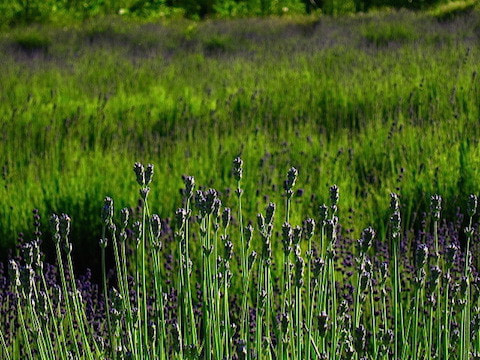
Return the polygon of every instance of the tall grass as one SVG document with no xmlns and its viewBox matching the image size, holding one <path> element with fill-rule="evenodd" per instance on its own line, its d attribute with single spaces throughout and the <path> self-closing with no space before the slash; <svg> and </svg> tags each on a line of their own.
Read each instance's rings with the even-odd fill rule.
<svg viewBox="0 0 480 360">
<path fill-rule="evenodd" d="M 13 245 L 19 232 L 30 233 L 29 214 L 33 206 L 43 213 L 68 212 L 78 225 L 70 233 L 80 264 L 97 259 L 95 230 L 102 224 L 96 215 L 104 194 L 110 194 L 121 207 L 135 204 L 134 179 L 125 180 L 123 174 L 137 158 L 156 163 L 159 175 L 158 186 L 166 191 L 149 194 L 154 210 L 163 218 L 171 215 L 180 200 L 181 172 L 196 173 L 198 181 L 218 189 L 224 197 L 235 197 L 236 185 L 228 180 L 230 159 L 239 155 L 252 166 L 242 180 L 241 188 L 252 196 L 242 199 L 242 209 L 250 219 L 271 201 L 283 205 L 282 197 L 271 189 L 283 186 L 283 169 L 293 165 L 308 176 L 291 198 L 291 204 L 312 217 L 310 205 L 326 202 L 326 188 L 336 181 L 345 196 L 344 210 L 356 213 L 347 225 L 358 231 L 372 224 L 383 237 L 390 211 L 384 200 L 391 191 L 402 191 L 404 223 L 418 226 L 421 213 L 429 210 L 428 197 L 435 192 L 444 194 L 446 211 L 451 217 L 467 195 L 478 190 L 478 109 L 479 100 L 477 39 L 478 14 L 474 12 L 467 17 L 442 24 L 424 14 L 400 13 L 314 21 L 310 18 L 224 21 L 199 23 L 179 22 L 163 25 L 137 25 L 126 22 L 87 22 L 79 28 L 39 26 L 5 32 L 1 35 L 0 120 L 3 135 L 0 150 L 2 161 L 0 220 L 1 246 L 6 249 Z M 42 39 L 39 44 L 24 50 L 25 39 Z M 219 38 L 226 44 L 221 51 L 210 48 Z M 386 39 L 375 33 L 385 28 L 393 29 Z M 289 221 L 301 221 L 296 211 Z"/>
<path fill-rule="evenodd" d="M 461 247 L 459 231 L 463 222 L 459 215 L 456 225 L 441 225 L 443 199 L 437 195 L 431 197 L 431 212 L 425 216 L 425 229 L 414 238 L 402 226 L 401 213 L 404 208 L 398 195 L 391 194 L 389 232 L 381 239 L 373 228 L 366 228 L 357 241 L 345 237 L 339 216 L 343 201 L 337 185 L 330 186 L 329 205 L 322 205 L 314 217 L 297 224 L 292 215 L 300 210 L 290 202 L 291 195 L 302 182 L 300 173 L 293 167 L 288 171 L 284 185 L 285 208 L 270 203 L 257 217 L 255 225 L 244 225 L 240 199 L 251 195 L 247 192 L 242 196 L 243 160 L 235 158 L 231 183 L 237 185 L 236 212 L 225 206 L 217 190 L 200 187 L 196 191 L 194 177 L 184 177 L 183 206 L 177 210 L 170 241 L 158 216 L 151 213 L 148 199 L 153 178 L 153 165 L 135 164 L 134 170 L 141 200 L 141 211 L 136 216 L 123 208 L 117 222 L 113 199 L 106 196 L 101 214 L 103 226 L 100 242 L 102 286 L 84 297 L 81 290 L 85 284 L 75 278 L 69 237 L 72 221 L 68 215 L 52 215 L 51 223 L 54 242 L 57 254 L 56 267 L 44 263 L 39 238 L 21 244 L 22 255 L 10 260 L 8 280 L 2 279 L 3 318 L 0 334 L 2 359 L 51 359 L 52 354 L 59 359 L 263 359 L 387 359 L 476 358 L 480 350 L 480 326 L 478 311 L 480 294 L 478 271 L 473 264 L 472 242 L 477 238 L 477 197 L 471 194 L 467 203 L 466 247 Z M 113 252 L 116 264 L 108 277 L 105 259 L 105 251 Z M 164 266 L 162 259 L 167 251 L 173 253 L 173 259 Z M 275 257 L 273 249 L 283 247 L 283 257 Z"/>
</svg>

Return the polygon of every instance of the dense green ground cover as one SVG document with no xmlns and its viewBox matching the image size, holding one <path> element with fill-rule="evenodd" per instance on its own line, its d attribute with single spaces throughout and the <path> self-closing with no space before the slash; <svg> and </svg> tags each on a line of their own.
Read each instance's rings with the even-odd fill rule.
<svg viewBox="0 0 480 360">
<path fill-rule="evenodd" d="M 68 24 L 73 21 L 116 15 L 141 21 L 165 18 L 187 17 L 192 19 L 209 18 L 232 18 L 252 16 L 303 14 L 314 12 L 331 15 L 335 15 L 369 11 L 373 9 L 389 7 L 393 8 L 422 9 L 438 6 L 448 8 L 448 12 L 467 11 L 475 6 L 478 0 L 329 0 L 81 0 L 0 0 L 0 27 L 21 24 L 38 22 L 45 23 L 61 23 Z"/>
<path fill-rule="evenodd" d="M 135 184 L 129 173 L 136 159 L 156 164 L 156 183 L 150 199 L 152 210 L 165 217 L 171 215 L 180 202 L 181 174 L 195 175 L 198 184 L 217 188 L 224 200 L 234 196 L 232 189 L 235 185 L 230 173 L 232 159 L 240 154 L 246 163 L 244 183 L 247 219 L 253 219 L 268 201 L 282 202 L 282 198 L 269 198 L 263 194 L 278 194 L 288 167 L 297 166 L 300 176 L 297 187 L 306 191 L 295 195 L 297 223 L 326 199 L 328 186 L 337 182 L 342 192 L 339 208 L 345 225 L 358 231 L 370 223 L 381 232 L 388 215 L 388 193 L 396 190 L 401 196 L 405 226 L 411 226 L 419 218 L 415 214 L 428 208 L 428 194 L 442 193 L 446 217 L 453 215 L 469 193 L 477 193 L 480 185 L 478 136 L 480 103 L 479 68 L 480 17 L 477 12 L 443 21 L 426 14 L 403 13 L 320 19 L 311 17 L 195 22 L 182 21 L 142 25 L 105 19 L 74 27 L 34 26 L 2 32 L 0 39 L 0 113 L 2 174 L 0 192 L 0 233 L 2 247 L 11 246 L 20 231 L 31 232 L 30 213 L 35 206 L 45 218 L 52 212 L 66 212 L 73 217 L 72 232 L 75 249 L 84 249 L 85 255 L 96 254 L 100 224 L 98 213 L 105 195 L 112 195 L 119 207 L 136 205 Z"/>
</svg>

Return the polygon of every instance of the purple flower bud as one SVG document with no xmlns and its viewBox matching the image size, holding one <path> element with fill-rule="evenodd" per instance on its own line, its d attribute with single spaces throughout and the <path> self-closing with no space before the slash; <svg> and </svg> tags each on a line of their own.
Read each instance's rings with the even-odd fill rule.
<svg viewBox="0 0 480 360">
<path fill-rule="evenodd" d="M 331 186 L 329 190 L 330 194 L 330 199 L 331 205 L 332 207 L 336 207 L 338 205 L 339 197 L 339 190 L 338 186 L 334 184 L 334 185 Z"/>
<path fill-rule="evenodd" d="M 393 237 L 397 237 L 400 235 L 401 225 L 401 216 L 399 211 L 395 211 L 390 218 L 391 232 Z"/>
<path fill-rule="evenodd" d="M 441 206 L 442 198 L 438 195 L 433 195 L 431 198 L 430 209 L 431 207 L 432 216 L 435 221 L 439 221 L 440 219 Z"/>
<path fill-rule="evenodd" d="M 144 167 L 141 163 L 137 162 L 136 162 L 133 169 L 136 176 L 136 180 L 138 184 L 142 187 L 143 187 L 146 185 L 145 178 L 145 172 Z"/>
<path fill-rule="evenodd" d="M 214 189 L 210 189 L 206 191 L 205 196 L 205 209 L 207 213 L 207 214 L 211 215 L 214 212 L 215 208 L 215 204 L 217 197 L 217 191 Z"/>
<path fill-rule="evenodd" d="M 364 272 L 360 274 L 360 290 L 361 292 L 365 291 L 368 287 L 370 283 L 371 275 L 369 272 L 364 271 Z"/>
<path fill-rule="evenodd" d="M 415 261 L 417 269 L 423 268 L 425 266 L 427 258 L 428 258 L 428 249 L 427 245 L 423 244 L 418 244 L 415 253 Z"/>
<path fill-rule="evenodd" d="M 279 321 L 281 325 L 282 333 L 285 334 L 288 332 L 288 329 L 290 321 L 289 314 L 287 313 L 283 313 L 279 315 L 281 316 L 280 317 Z"/>
<path fill-rule="evenodd" d="M 18 265 L 13 259 L 10 259 L 9 262 L 9 275 L 12 282 L 13 287 L 17 287 L 21 286 L 20 277 L 20 273 Z"/>
<path fill-rule="evenodd" d="M 292 237 L 292 241 L 293 245 L 298 245 L 300 242 L 302 235 L 302 229 L 300 226 L 296 226 L 293 228 Z"/>
<path fill-rule="evenodd" d="M 148 164 L 146 169 L 145 170 L 144 175 L 145 185 L 147 185 L 148 186 L 151 182 L 153 178 L 154 170 L 154 165 L 152 164 Z"/>
<path fill-rule="evenodd" d="M 62 238 L 67 239 L 70 232 L 71 222 L 71 218 L 66 214 L 62 214 L 60 218 L 60 222 L 59 226 L 60 234 Z"/>
<path fill-rule="evenodd" d="M 218 198 L 214 198 L 213 203 L 213 208 L 212 215 L 216 218 L 214 219 L 219 219 L 221 214 L 220 213 L 221 208 L 222 204 L 221 200 Z"/>
<path fill-rule="evenodd" d="M 446 264 L 449 268 L 453 267 L 455 261 L 457 256 L 458 250 L 458 246 L 453 243 L 449 243 L 451 244 L 447 245 L 446 250 L 445 256 L 446 258 Z"/>
<path fill-rule="evenodd" d="M 181 208 L 180 208 L 176 210 L 175 215 L 175 222 L 177 229 L 177 230 L 181 231 L 184 227 L 186 221 L 187 213 L 185 209 Z"/>
<path fill-rule="evenodd" d="M 267 207 L 266 210 L 266 215 L 265 220 L 267 224 L 272 224 L 275 211 L 275 204 L 271 202 L 270 202 Z"/>
<path fill-rule="evenodd" d="M 137 243 L 137 245 L 139 244 L 142 236 L 142 231 L 143 231 L 141 222 L 137 221 L 133 224 L 133 231 L 135 239 Z"/>
<path fill-rule="evenodd" d="M 189 199 L 193 196 L 193 192 L 195 187 L 195 180 L 193 176 L 187 176 L 184 178 L 185 190 L 185 194 L 188 199 Z"/>
<path fill-rule="evenodd" d="M 103 223 L 107 226 L 112 223 L 113 219 L 113 215 L 114 209 L 113 202 L 112 198 L 111 198 L 107 196 L 104 200 L 104 204 L 102 208 L 102 212 L 101 215 Z"/>
<path fill-rule="evenodd" d="M 227 262 L 230 261 L 233 255 L 233 243 L 230 241 L 228 240 L 224 242 L 225 255 L 225 259 Z M 228 236 L 227 237 L 228 239 Z"/>
<path fill-rule="evenodd" d="M 372 245 L 374 237 L 375 237 L 375 231 L 370 227 L 367 228 L 363 230 L 361 238 L 358 240 L 358 244 L 359 250 L 362 254 L 366 254 Z"/>
<path fill-rule="evenodd" d="M 354 335 L 354 346 L 356 351 L 361 354 L 363 353 L 366 346 L 366 330 L 363 324 L 360 324 L 359 326 L 355 328 Z"/>
<path fill-rule="evenodd" d="M 475 214 L 477 210 L 477 196 L 473 194 L 471 194 L 468 199 L 467 206 L 467 213 L 469 217 L 473 217 Z"/>
<path fill-rule="evenodd" d="M 151 223 L 153 236 L 155 241 L 158 241 L 161 235 L 161 227 L 162 229 L 160 217 L 156 214 L 153 214 L 151 218 Z"/>
<path fill-rule="evenodd" d="M 296 287 L 302 287 L 304 283 L 303 276 L 304 278 L 304 261 L 302 257 L 297 254 L 295 258 L 295 283 Z"/>
<path fill-rule="evenodd" d="M 381 280 L 383 284 L 387 279 L 388 277 L 388 262 L 383 262 L 380 264 L 380 268 Z"/>
<path fill-rule="evenodd" d="M 318 327 L 320 334 L 320 335 L 323 339 L 324 336 L 325 338 L 326 332 L 328 329 L 329 318 L 328 314 L 324 311 L 322 311 L 318 316 L 317 318 L 318 322 Z"/>
<path fill-rule="evenodd" d="M 197 190 L 195 196 L 195 205 L 197 209 L 201 214 L 203 216 L 207 215 L 206 214 L 206 199 L 204 194 L 201 190 Z"/>
<path fill-rule="evenodd" d="M 327 218 L 328 214 L 328 207 L 324 204 L 322 204 L 319 208 L 319 219 L 322 224 Z"/>
<path fill-rule="evenodd" d="M 290 195 L 291 197 L 293 187 L 294 187 L 298 176 L 298 172 L 296 168 L 292 167 L 288 170 L 287 174 L 287 178 L 284 184 L 284 190 L 291 194 Z"/>
<path fill-rule="evenodd" d="M 292 242 L 292 238 L 293 234 L 291 226 L 289 223 L 285 222 L 282 226 L 282 240 L 283 248 L 285 256 L 288 256 L 291 250 Z"/>
<path fill-rule="evenodd" d="M 129 209 L 127 208 L 123 208 L 121 211 L 121 228 L 123 231 L 127 228 L 128 224 L 129 216 Z"/>
<path fill-rule="evenodd" d="M 311 239 L 313 237 L 315 229 L 315 223 L 314 219 L 309 218 L 304 221 L 304 229 L 303 234 L 305 238 L 307 241 Z"/>
<path fill-rule="evenodd" d="M 325 263 L 323 259 L 321 258 L 315 258 L 312 263 L 314 278 L 318 279 L 323 270 L 325 266 Z"/>
<path fill-rule="evenodd" d="M 231 217 L 231 209 L 229 208 L 225 208 L 222 214 L 222 222 L 224 229 L 227 229 L 229 225 Z"/>
<path fill-rule="evenodd" d="M 60 220 L 58 216 L 59 215 L 53 214 L 52 215 L 50 219 L 50 222 L 54 238 L 54 239 L 57 244 L 60 240 Z"/>
<path fill-rule="evenodd" d="M 265 229 L 265 221 L 264 216 L 260 213 L 258 214 L 257 215 L 257 224 L 260 232 L 263 232 Z"/>
<path fill-rule="evenodd" d="M 243 173 L 243 161 L 240 157 L 236 157 L 233 162 L 233 171 L 232 169 L 233 176 L 235 179 L 235 180 L 239 181 L 242 179 Z"/>
<path fill-rule="evenodd" d="M 432 288 L 436 287 L 437 284 L 438 286 L 438 282 L 442 272 L 440 268 L 439 267 L 435 265 L 430 268 L 430 275 L 429 279 L 430 285 Z"/>
<path fill-rule="evenodd" d="M 400 206 L 399 202 L 399 198 L 397 194 L 395 193 L 391 193 L 390 196 L 390 208 L 392 212 L 396 212 L 399 211 Z"/>
</svg>

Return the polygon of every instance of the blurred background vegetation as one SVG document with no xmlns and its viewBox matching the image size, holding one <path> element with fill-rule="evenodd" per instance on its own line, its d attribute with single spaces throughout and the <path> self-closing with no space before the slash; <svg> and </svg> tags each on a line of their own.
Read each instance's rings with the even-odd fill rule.
<svg viewBox="0 0 480 360">
<path fill-rule="evenodd" d="M 473 7 L 477 1 L 473 0 L 331 0 L 0 0 L 0 24 L 5 26 L 36 22 L 54 22 L 67 23 L 73 20 L 83 20 L 95 17 L 109 15 L 118 15 L 151 20 L 168 17 L 185 17 L 193 19 L 198 19 L 208 17 L 239 17 L 294 14 L 303 14 L 315 12 L 332 15 L 336 15 L 368 11 L 378 8 L 391 8 L 424 9 L 435 5 L 454 8 L 460 11 Z"/>
<path fill-rule="evenodd" d="M 233 157 L 240 155 L 245 161 L 245 218 L 253 220 L 270 200 L 283 205 L 282 183 L 290 165 L 299 168 L 299 178 L 293 208 L 292 223 L 299 224 L 305 216 L 315 216 L 317 207 L 328 198 L 328 187 L 335 182 L 340 186 L 340 217 L 345 230 L 354 229 L 353 237 L 370 224 L 383 234 L 388 216 L 389 192 L 400 193 L 405 227 L 420 227 L 423 212 L 428 211 L 429 196 L 437 192 L 444 197 L 444 216 L 453 219 L 469 193 L 480 193 L 480 86 L 478 72 L 480 64 L 480 15 L 471 2 L 446 3 L 421 11 L 387 9 L 343 16 L 303 15 L 196 21 L 183 17 L 221 14 L 223 2 L 197 3 L 197 7 L 159 2 L 101 2 L 89 3 L 42 1 L 2 2 L 0 14 L 12 25 L 28 21 L 46 21 L 4 28 L 0 33 L 0 199 L 0 247 L 5 255 L 19 236 L 30 237 L 33 231 L 31 210 L 38 207 L 42 218 L 42 229 L 48 239 L 48 218 L 52 212 L 67 212 L 73 219 L 74 252 L 86 266 L 97 257 L 101 205 L 106 194 L 114 198 L 117 210 L 125 206 L 135 208 L 139 196 L 132 170 L 133 161 L 152 162 L 157 166 L 151 193 L 152 210 L 168 219 L 181 204 L 182 174 L 194 175 L 200 185 L 217 188 L 227 206 L 235 206 L 230 173 Z M 282 6 L 307 11 L 304 2 L 232 2 L 232 8 L 244 6 L 243 15 L 272 12 Z M 154 14 L 147 22 L 118 14 L 124 8 L 127 14 Z M 63 13 L 80 15 L 85 11 L 83 21 L 73 21 Z M 163 20 L 150 21 L 164 11 Z"/>
</svg>

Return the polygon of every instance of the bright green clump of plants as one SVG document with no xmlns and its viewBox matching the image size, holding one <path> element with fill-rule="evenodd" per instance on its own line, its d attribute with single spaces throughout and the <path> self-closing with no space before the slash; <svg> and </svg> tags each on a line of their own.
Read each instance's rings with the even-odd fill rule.
<svg viewBox="0 0 480 360">
<path fill-rule="evenodd" d="M 172 175 L 156 179 L 162 191 L 151 194 L 155 212 L 164 219 L 173 213 L 180 199 L 181 173 L 195 173 L 198 181 L 221 191 L 227 197 L 235 196 L 227 176 L 231 158 L 239 155 L 252 166 L 244 181 L 244 189 L 255 195 L 244 200 L 243 209 L 250 218 L 272 201 L 279 202 L 277 189 L 283 183 L 283 169 L 293 165 L 307 177 L 291 199 L 303 214 L 311 215 L 311 208 L 325 202 L 328 186 L 335 181 L 343 191 L 348 225 L 357 231 L 371 224 L 383 236 L 389 208 L 384 200 L 391 191 L 401 192 L 407 227 L 418 226 L 423 212 L 428 210 L 428 197 L 436 192 L 444 195 L 446 215 L 453 216 L 465 197 L 480 189 L 479 106 L 480 102 L 478 32 L 472 31 L 479 22 L 477 12 L 442 23 L 424 14 L 402 12 L 343 18 L 253 19 L 144 25 L 117 21 L 86 21 L 82 26 L 61 28 L 39 25 L 7 31 L 0 36 L 2 71 L 0 75 L 0 126 L 2 130 L 0 153 L 0 247 L 6 252 L 20 235 L 33 231 L 28 217 L 33 207 L 43 213 L 68 212 L 77 224 L 70 235 L 81 264 L 97 265 L 94 249 L 100 221 L 96 215 L 105 194 L 110 194 L 121 207 L 135 205 L 134 180 L 125 180 L 123 175 L 135 160 L 155 163 L 159 173 Z"/>
</svg>

